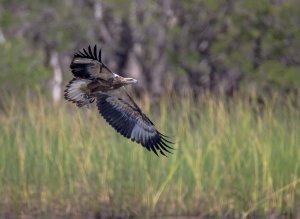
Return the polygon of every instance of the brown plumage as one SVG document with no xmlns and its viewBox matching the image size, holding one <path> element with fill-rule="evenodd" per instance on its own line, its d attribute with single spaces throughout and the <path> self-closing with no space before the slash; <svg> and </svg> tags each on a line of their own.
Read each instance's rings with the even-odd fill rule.
<svg viewBox="0 0 300 219">
<path fill-rule="evenodd" d="M 75 54 L 71 63 L 70 67 L 74 77 L 68 84 L 65 91 L 65 99 L 74 103 L 79 107 L 91 104 L 96 100 L 97 107 L 100 113 L 103 117 L 114 129 L 125 137 L 140 144 L 150 151 L 152 151 L 158 156 L 158 151 L 163 155 L 167 152 L 171 153 L 170 149 L 174 149 L 169 145 L 173 143 L 169 141 L 166 136 L 157 131 L 153 123 L 142 111 L 130 96 L 125 89 L 121 92 L 128 100 L 122 99 L 119 95 L 112 92 L 113 91 L 118 90 L 126 85 L 136 83 L 137 80 L 130 78 L 125 78 L 118 75 L 111 71 L 101 60 L 101 50 L 97 51 L 96 44 L 93 50 L 89 45 L 88 50 L 83 49 L 83 52 L 79 52 Z"/>
</svg>

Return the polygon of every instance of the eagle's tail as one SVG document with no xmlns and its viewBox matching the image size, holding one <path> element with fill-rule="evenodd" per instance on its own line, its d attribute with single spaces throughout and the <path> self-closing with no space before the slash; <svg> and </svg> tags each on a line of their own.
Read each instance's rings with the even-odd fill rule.
<svg viewBox="0 0 300 219">
<path fill-rule="evenodd" d="M 74 103 L 79 107 L 90 104 L 91 103 L 95 100 L 95 98 L 90 96 L 88 91 L 87 86 L 91 81 L 92 80 L 85 79 L 81 79 L 73 78 L 68 84 L 66 87 L 67 87 L 64 92 L 64 95 L 65 99 Z"/>
</svg>

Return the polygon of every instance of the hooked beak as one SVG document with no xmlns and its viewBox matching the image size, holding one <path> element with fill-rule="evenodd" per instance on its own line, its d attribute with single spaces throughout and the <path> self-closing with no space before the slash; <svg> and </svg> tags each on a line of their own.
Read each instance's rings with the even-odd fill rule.
<svg viewBox="0 0 300 219">
<path fill-rule="evenodd" d="M 133 84 L 139 82 L 135 79 L 131 78 L 124 78 L 124 82 L 127 84 Z"/>
<path fill-rule="evenodd" d="M 120 83 L 124 85 L 137 83 L 138 81 L 136 79 L 130 78 L 126 78 L 122 77 L 117 74 L 113 73 L 114 75 L 114 79 L 115 77 L 116 81 L 119 81 L 116 83 Z"/>
</svg>

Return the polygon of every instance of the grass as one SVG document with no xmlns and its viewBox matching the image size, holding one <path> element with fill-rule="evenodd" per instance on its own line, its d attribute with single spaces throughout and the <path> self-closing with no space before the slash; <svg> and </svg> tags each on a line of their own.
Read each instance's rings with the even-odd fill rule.
<svg viewBox="0 0 300 219">
<path fill-rule="evenodd" d="M 64 102 L 58 106 L 53 106 L 42 96 L 31 96 L 26 99 L 20 102 L 13 98 L 6 98 L 3 102 L 0 114 L 0 210 L 20 213 L 37 214 L 48 212 L 60 214 L 75 214 L 85 212 L 97 212 L 108 215 L 134 216 L 173 215 L 195 215 L 202 217 L 212 215 L 221 217 L 225 215 L 238 218 L 275 213 L 290 215 L 295 213 L 295 209 L 299 207 L 300 187 L 300 111 L 289 99 L 280 103 L 280 98 L 274 97 L 268 100 L 261 112 L 256 106 L 241 98 L 231 101 L 203 96 L 199 102 L 195 102 L 189 97 L 178 99 L 163 99 L 154 114 L 149 113 L 150 105 L 147 97 L 143 102 L 143 107 L 163 133 L 171 134 L 176 143 L 174 153 L 167 158 L 159 157 L 115 133 L 98 114 L 95 108 L 91 110 L 79 109 L 69 103 Z"/>
</svg>

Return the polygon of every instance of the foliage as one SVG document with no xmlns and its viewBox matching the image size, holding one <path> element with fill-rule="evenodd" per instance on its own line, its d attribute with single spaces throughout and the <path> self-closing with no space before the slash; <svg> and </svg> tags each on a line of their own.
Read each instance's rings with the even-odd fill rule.
<svg viewBox="0 0 300 219">
<path fill-rule="evenodd" d="M 41 51 L 34 51 L 30 50 L 24 41 L 18 40 L 10 41 L 0 45 L 0 64 L 1 68 L 0 79 L 0 87 L 1 93 L 8 93 L 16 95 L 16 94 L 24 96 L 24 90 L 27 88 L 34 88 L 38 83 L 41 86 L 46 85 L 47 80 L 52 73 L 49 68 L 44 67 L 43 63 L 43 59 Z"/>
<path fill-rule="evenodd" d="M 44 63 L 50 62 L 47 54 L 54 50 L 60 52 L 61 64 L 65 70 L 72 52 L 89 44 L 97 43 L 103 48 L 104 59 L 113 70 L 122 74 L 135 76 L 145 85 L 138 88 L 139 92 L 147 91 L 152 94 L 162 95 L 170 85 L 175 92 L 180 93 L 183 87 L 190 86 L 196 95 L 208 90 L 213 93 L 219 93 L 220 89 L 231 95 L 236 92 L 252 89 L 253 82 L 260 92 L 266 89 L 293 90 L 299 86 L 300 76 L 299 72 L 300 56 L 300 33 L 299 29 L 300 17 L 298 0 L 273 1 L 265 0 L 257 2 L 249 0 L 241 1 L 224 0 L 216 1 L 197 0 L 187 1 L 161 0 L 156 1 L 138 0 L 115 0 L 109 1 L 91 0 L 55 1 L 49 0 L 45 1 L 27 0 L 22 2 L 2 0 L 0 4 L 0 28 L 11 46 L 16 39 L 28 45 L 25 50 L 30 53 L 37 50 L 43 53 Z M 27 60 L 27 65 L 31 66 L 35 59 Z M 40 63 L 40 69 L 46 64 Z M 0 68 L 4 64 L 0 62 Z"/>
<path fill-rule="evenodd" d="M 6 107 L 0 115 L 0 182 L 1 210 L 13 209 L 28 214 L 47 212 L 69 214 L 74 214 L 89 211 L 109 215 L 137 216 L 156 215 L 197 215 L 201 218 L 210 215 L 219 216 L 226 214 L 233 218 L 239 218 L 254 214 L 265 215 L 272 213 L 292 214 L 299 201 L 300 193 L 299 151 L 300 113 L 293 99 L 287 99 L 283 102 L 275 96 L 260 109 L 241 98 L 237 98 L 231 104 L 209 96 L 202 98 L 201 103 L 194 103 L 189 96 L 180 101 L 166 97 L 160 104 L 160 117 L 152 115 L 160 130 L 171 135 L 176 144 L 174 153 L 168 157 L 158 157 L 117 134 L 101 119 L 96 110 L 89 111 L 75 108 L 69 109 L 66 104 L 58 108 L 52 106 L 41 96 L 33 100 L 30 95 L 23 105 L 8 97 Z M 143 105 L 149 105 L 146 98 Z"/>
</svg>

